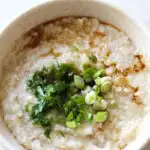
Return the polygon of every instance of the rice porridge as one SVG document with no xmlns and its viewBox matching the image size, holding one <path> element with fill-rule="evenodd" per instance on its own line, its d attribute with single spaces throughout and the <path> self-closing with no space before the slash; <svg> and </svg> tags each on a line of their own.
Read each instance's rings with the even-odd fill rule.
<svg viewBox="0 0 150 150">
<path fill-rule="evenodd" d="M 141 51 L 136 47 L 124 32 L 110 25 L 100 22 L 97 18 L 75 17 L 64 17 L 53 21 L 42 24 L 27 33 L 17 41 L 12 52 L 8 54 L 7 60 L 4 60 L 4 68 L 3 73 L 6 74 L 1 85 L 3 87 L 2 106 L 3 116 L 5 123 L 19 143 L 29 150 L 112 150 L 122 150 L 136 139 L 139 124 L 141 123 L 145 115 L 149 113 L 149 98 L 148 83 L 150 83 L 149 76 L 149 65 Z"/>
</svg>

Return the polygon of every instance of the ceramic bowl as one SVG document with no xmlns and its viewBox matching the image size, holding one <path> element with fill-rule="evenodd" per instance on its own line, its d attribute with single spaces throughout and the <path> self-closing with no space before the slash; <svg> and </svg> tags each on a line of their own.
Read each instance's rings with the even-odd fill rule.
<svg viewBox="0 0 150 150">
<path fill-rule="evenodd" d="M 150 35 L 148 30 L 142 25 L 136 22 L 118 8 L 108 3 L 103 2 L 99 0 L 54 0 L 56 1 L 51 1 L 43 4 L 31 9 L 23 14 L 12 22 L 0 35 L 0 75 L 1 75 L 3 64 L 3 58 L 7 59 L 6 53 L 11 52 L 12 47 L 17 39 L 32 28 L 40 24 L 59 17 L 66 16 L 86 16 L 95 17 L 99 19 L 104 22 L 111 24 L 124 31 L 128 34 L 129 37 L 139 49 L 142 49 L 145 54 L 150 58 Z M 149 116 L 146 116 L 142 124 L 140 125 L 136 140 L 124 149 L 131 150 L 137 150 L 141 148 L 145 149 L 150 149 L 150 147 L 148 148 L 148 140 L 150 135 L 149 130 L 150 125 Z M 24 148 L 17 143 L 17 142 L 12 136 L 3 122 L 2 117 L 0 120 L 0 149 L 9 150 L 20 150 Z M 4 77 L 0 76 L 2 80 L 2 78 Z"/>
</svg>

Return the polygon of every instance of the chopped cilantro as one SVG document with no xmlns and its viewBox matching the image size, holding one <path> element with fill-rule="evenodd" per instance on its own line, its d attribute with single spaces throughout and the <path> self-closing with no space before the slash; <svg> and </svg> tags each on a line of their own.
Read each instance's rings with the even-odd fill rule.
<svg viewBox="0 0 150 150">
<path fill-rule="evenodd" d="M 67 116 L 67 120 L 72 120 L 74 117 L 72 110 Z"/>
<path fill-rule="evenodd" d="M 93 54 L 89 55 L 88 57 L 93 63 L 97 63 L 97 57 Z"/>
<path fill-rule="evenodd" d="M 80 51 L 79 50 L 78 46 L 74 45 L 71 46 L 72 51 L 76 52 Z"/>
<path fill-rule="evenodd" d="M 91 82 L 93 79 L 93 77 L 97 70 L 95 69 L 97 68 L 93 68 L 92 67 L 85 69 L 83 73 L 83 79 L 87 82 Z"/>
<path fill-rule="evenodd" d="M 74 75 L 74 82 L 77 88 L 82 89 L 84 88 L 84 81 L 82 77 L 77 75 Z"/>
</svg>

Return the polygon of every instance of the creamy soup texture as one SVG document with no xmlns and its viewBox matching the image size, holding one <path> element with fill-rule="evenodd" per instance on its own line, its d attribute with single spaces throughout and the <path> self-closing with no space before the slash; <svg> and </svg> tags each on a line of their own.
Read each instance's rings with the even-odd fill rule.
<svg viewBox="0 0 150 150">
<path fill-rule="evenodd" d="M 97 18 L 77 17 L 64 17 L 38 26 L 27 33 L 17 41 L 12 53 L 8 53 L 8 59 L 4 61 L 7 69 L 4 69 L 4 73 L 7 73 L 2 84 L 4 90 L 2 99 L 3 117 L 6 124 L 19 143 L 27 149 L 36 150 L 100 150 L 121 150 L 134 141 L 138 132 L 138 127 L 147 113 L 149 113 L 149 98 L 148 83 L 150 82 L 148 76 L 150 75 L 148 67 L 149 64 L 146 62 L 145 57 L 124 32 L 110 25 L 100 22 Z M 64 117 L 65 123 L 55 122 L 52 126 L 50 133 L 48 131 L 47 137 L 45 134 L 45 128 L 41 125 L 34 124 L 29 112 L 31 110 L 26 110 L 28 104 L 37 104 L 39 99 L 39 95 L 35 95 L 33 91 L 27 89 L 27 82 L 32 78 L 34 73 L 43 69 L 44 65 L 46 69 L 53 64 L 73 64 L 78 71 L 78 73 L 71 74 L 71 76 L 76 76 L 70 81 L 69 85 L 73 82 L 75 87 L 77 90 L 74 94 L 84 95 L 83 101 L 86 102 L 80 110 L 83 110 L 84 115 L 84 107 L 86 106 L 92 110 L 92 118 L 90 122 L 83 120 L 78 122 L 76 118 L 70 115 L 69 119 Z M 96 68 L 98 73 L 92 76 L 92 83 L 87 82 L 83 74 L 86 65 L 86 68 Z M 95 101 L 100 98 L 99 105 L 95 107 Z M 104 82 L 108 81 L 106 87 L 102 88 Z M 105 75 L 101 75 L 100 72 L 103 68 Z M 53 81 L 48 81 L 54 84 L 54 78 Z M 58 86 L 62 87 L 64 85 L 61 84 Z M 62 103 L 59 108 L 64 106 Z M 43 84 L 37 84 L 43 87 Z M 98 86 L 100 91 L 97 92 Z M 37 91 L 42 95 L 40 90 Z M 53 96 L 57 96 L 56 92 Z M 49 128 L 49 124 L 45 127 Z M 70 113 L 73 109 L 71 107 Z M 106 114 L 99 114 L 103 112 Z"/>
</svg>

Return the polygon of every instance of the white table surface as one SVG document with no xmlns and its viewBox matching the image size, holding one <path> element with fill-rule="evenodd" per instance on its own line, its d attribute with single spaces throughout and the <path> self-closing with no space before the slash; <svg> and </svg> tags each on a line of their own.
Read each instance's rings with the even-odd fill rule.
<svg viewBox="0 0 150 150">
<path fill-rule="evenodd" d="M 44 2 L 49 1 L 47 0 L 0 0 L 0 33 L 11 21 L 22 13 L 34 6 L 35 6 Z M 150 8 L 149 10 L 150 4 L 150 0 L 103 0 L 112 3 L 118 6 L 124 10 L 126 12 L 131 15 L 131 16 L 139 21 L 143 22 L 148 25 L 149 25 L 150 28 Z"/>
</svg>

